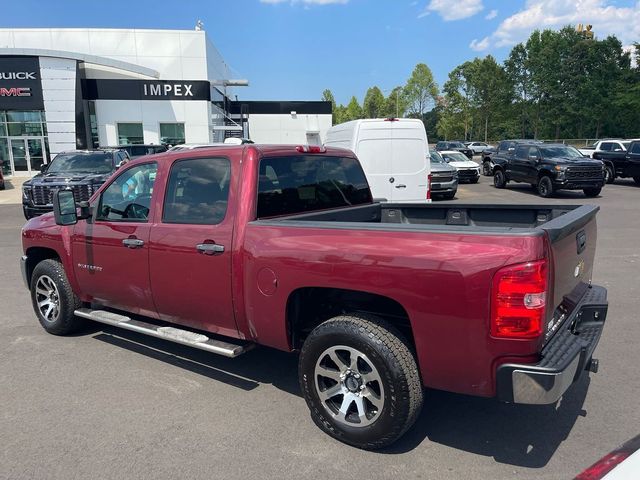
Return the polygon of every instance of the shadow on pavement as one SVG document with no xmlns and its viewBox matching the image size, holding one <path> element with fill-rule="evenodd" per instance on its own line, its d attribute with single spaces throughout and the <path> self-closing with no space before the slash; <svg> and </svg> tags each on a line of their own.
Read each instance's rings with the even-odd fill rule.
<svg viewBox="0 0 640 480">
<path fill-rule="evenodd" d="M 395 444 L 379 453 L 386 454 L 401 454 L 413 450 L 426 440 L 480 455 L 489 456 L 501 463 L 539 469 L 547 464 L 561 443 L 567 438 L 579 416 L 586 416 L 583 406 L 590 380 L 586 374 L 570 388 L 559 404 L 539 406 L 504 404 L 492 399 L 474 397 L 426 389 L 424 408 L 415 425 Z M 287 393 L 301 397 L 297 374 L 297 355 L 266 348 L 259 347 L 235 359 L 231 359 L 141 334 L 108 326 L 99 325 L 96 329 L 89 327 L 84 333 L 94 334 L 95 339 L 166 363 L 232 386 L 249 391 L 262 384 L 270 384 Z"/>
<path fill-rule="evenodd" d="M 431 441 L 476 454 L 492 457 L 499 463 L 532 468 L 541 468 L 547 464 L 561 443 L 567 438 L 579 416 L 586 416 L 583 406 L 590 380 L 586 374 L 569 389 L 559 404 L 538 406 L 506 404 L 490 399 L 466 396 L 427 389 L 423 411 L 413 428 L 385 453 L 401 453 L 414 449 L 427 438 Z"/>
</svg>

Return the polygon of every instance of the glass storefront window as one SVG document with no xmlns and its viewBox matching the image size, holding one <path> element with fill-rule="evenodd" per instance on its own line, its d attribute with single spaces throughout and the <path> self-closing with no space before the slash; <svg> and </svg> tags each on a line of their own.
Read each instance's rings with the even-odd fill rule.
<svg viewBox="0 0 640 480">
<path fill-rule="evenodd" d="M 47 143 L 47 135 L 45 115 L 44 111 L 0 111 L 0 167 L 5 174 L 24 172 L 30 171 L 34 174 L 48 158 Z"/>
<path fill-rule="evenodd" d="M 43 116 L 43 112 L 37 111 L 6 111 L 7 118 L 7 122 L 41 122 L 44 120 Z"/>
<path fill-rule="evenodd" d="M 160 142 L 164 145 L 171 145 L 173 146 L 185 143 L 185 134 L 184 123 L 160 123 Z"/>
<path fill-rule="evenodd" d="M 142 123 L 117 123 L 118 137 L 118 145 L 137 144 L 144 144 L 143 129 Z"/>
<path fill-rule="evenodd" d="M 42 123 L 7 123 L 8 131 L 8 136 L 42 136 L 43 132 Z"/>
</svg>

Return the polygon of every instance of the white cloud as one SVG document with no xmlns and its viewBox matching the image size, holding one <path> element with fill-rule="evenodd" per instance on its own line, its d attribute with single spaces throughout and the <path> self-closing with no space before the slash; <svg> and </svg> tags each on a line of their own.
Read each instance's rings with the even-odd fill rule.
<svg viewBox="0 0 640 480">
<path fill-rule="evenodd" d="M 274 4 L 289 3 L 292 5 L 299 3 L 302 3 L 306 5 L 317 5 L 340 4 L 346 4 L 350 0 L 260 0 L 261 3 L 270 4 Z"/>
<path fill-rule="evenodd" d="M 489 46 L 489 41 L 490 43 L 489 37 L 486 37 L 479 41 L 477 39 L 473 39 L 469 46 L 472 50 L 477 51 L 482 51 L 486 50 Z"/>
<path fill-rule="evenodd" d="M 488 20 L 494 19 L 497 15 L 499 10 L 493 9 L 485 16 L 485 19 Z"/>
<path fill-rule="evenodd" d="M 614 33 L 624 44 L 628 44 L 640 38 L 640 1 L 629 7 L 616 7 L 611 0 L 527 0 L 524 8 L 502 21 L 496 30 L 488 37 L 476 43 L 472 42 L 471 48 L 483 46 L 485 50 L 493 46 L 498 47 L 511 46 L 519 42 L 526 40 L 533 30 L 549 28 L 556 29 L 567 25 L 586 24 L 591 24 L 597 37 L 602 38 Z"/>
<path fill-rule="evenodd" d="M 431 0 L 424 11 L 417 17 L 420 18 L 429 14 L 429 12 L 436 12 L 446 21 L 458 20 L 470 17 L 478 13 L 484 8 L 482 0 Z"/>
</svg>

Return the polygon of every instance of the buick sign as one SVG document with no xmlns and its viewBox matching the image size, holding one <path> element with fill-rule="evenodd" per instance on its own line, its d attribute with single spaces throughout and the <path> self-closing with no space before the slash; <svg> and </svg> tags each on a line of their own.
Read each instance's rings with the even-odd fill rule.
<svg viewBox="0 0 640 480">
<path fill-rule="evenodd" d="M 40 77 L 39 57 L 19 56 L 0 56 L 0 110 L 44 110 L 42 87 Z"/>
</svg>

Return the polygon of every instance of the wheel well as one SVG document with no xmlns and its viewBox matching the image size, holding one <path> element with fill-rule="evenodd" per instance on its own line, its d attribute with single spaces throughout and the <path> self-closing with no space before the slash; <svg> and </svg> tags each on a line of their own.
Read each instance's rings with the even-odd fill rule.
<svg viewBox="0 0 640 480">
<path fill-rule="evenodd" d="M 543 176 L 547 176 L 551 178 L 552 178 L 552 175 L 550 171 L 546 170 L 540 170 L 538 174 L 538 180 L 540 180 Z"/>
<path fill-rule="evenodd" d="M 394 300 L 387 297 L 367 292 L 333 288 L 308 287 L 296 290 L 290 295 L 287 305 L 287 328 L 292 347 L 297 350 L 301 347 L 307 335 L 318 325 L 324 321 L 339 315 L 349 313 L 367 313 L 381 317 L 400 331 L 407 341 L 412 349 L 415 349 L 414 339 L 408 314 L 401 304 Z"/>
<path fill-rule="evenodd" d="M 46 259 L 55 259 L 59 260 L 60 258 L 56 251 L 48 248 L 40 247 L 32 247 L 27 250 L 27 260 L 26 264 L 27 280 L 30 284 L 33 271 L 38 263 Z"/>
</svg>

